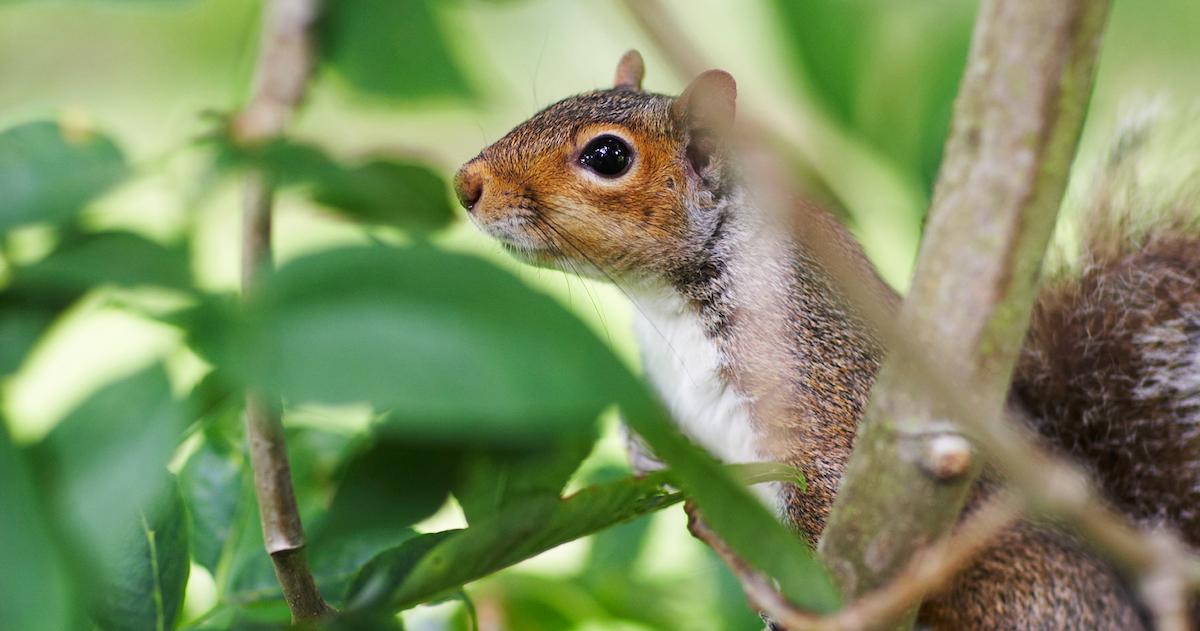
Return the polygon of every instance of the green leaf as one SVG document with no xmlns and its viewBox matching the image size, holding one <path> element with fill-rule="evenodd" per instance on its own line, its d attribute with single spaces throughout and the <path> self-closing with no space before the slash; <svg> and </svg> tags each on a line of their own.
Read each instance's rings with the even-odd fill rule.
<svg viewBox="0 0 1200 631">
<path fill-rule="evenodd" d="M 51 524 L 43 512 L 23 454 L 11 443 L 5 422 L 0 418 L 0 495 L 4 506 L 0 513 L 0 595 L 0 628 L 34 631 L 54 631 L 78 627 L 81 620 L 75 609 L 75 600 L 71 592 L 71 577 L 60 551 L 54 540 Z"/>
<path fill-rule="evenodd" d="M 24 124 L 0 133 L 0 201 L 0 235 L 20 226 L 39 223 L 57 224 L 69 221 L 93 198 L 107 191 L 127 175 L 128 168 L 121 150 L 107 137 L 92 132 L 78 131 L 68 133 L 56 122 L 43 121 Z"/>
<path fill-rule="evenodd" d="M 593 538 L 584 567 L 582 576 L 584 580 L 600 584 L 609 583 L 614 576 L 625 576 L 640 556 L 651 522 L 649 518 L 640 518 L 633 521 L 597 533 Z M 602 480 L 609 481 L 622 474 L 627 474 L 623 468 L 612 466 L 594 472 L 591 482 L 596 483 Z"/>
<path fill-rule="evenodd" d="M 367 530 L 397 530 L 411 525 L 433 514 L 445 501 L 458 472 L 460 451 L 442 446 L 412 444 L 391 439 L 385 436 L 350 457 L 327 515 L 315 531 L 314 541 L 360 536 Z"/>
<path fill-rule="evenodd" d="M 439 507 L 446 496 L 449 481 L 423 477 L 446 465 L 427 461 L 425 469 L 416 459 L 393 462 L 396 471 L 383 471 L 386 457 L 411 455 L 412 449 L 357 450 L 350 436 L 302 426 L 288 431 L 287 441 L 296 493 L 304 524 L 309 527 L 307 552 L 312 572 L 323 597 L 338 607 L 349 583 L 362 564 L 384 550 L 400 544 L 417 534 L 407 526 L 413 519 L 423 517 Z M 228 574 L 220 588 L 222 602 L 246 604 L 267 602 L 283 598 L 270 561 L 264 550 L 258 511 L 248 479 L 243 489 L 239 519 L 228 545 L 232 546 Z M 389 480 L 401 485 L 387 489 Z M 404 497 L 406 491 L 415 492 L 415 497 Z M 383 477 L 378 480 L 365 479 L 377 474 Z M 356 460 L 370 454 L 366 461 Z"/>
<path fill-rule="evenodd" d="M 43 487 L 48 490 L 58 519 L 76 538 L 77 547 L 84 551 L 103 551 L 119 544 L 120 534 L 140 508 L 163 490 L 165 468 L 173 449 L 177 446 L 187 421 L 181 405 L 172 397 L 168 380 L 161 366 L 156 365 L 103 388 L 91 396 L 59 423 L 33 451 Z"/>
<path fill-rule="evenodd" d="M 89 290 L 98 285 L 112 285 L 128 288 L 155 286 L 184 291 L 193 291 L 187 250 L 180 246 L 165 246 L 136 234 L 121 232 L 73 234 L 46 256 L 31 264 L 13 269 L 9 285 L 0 294 L 0 375 L 17 371 L 30 350 L 62 313 Z"/>
<path fill-rule="evenodd" d="M 196 561 L 216 576 L 218 563 L 236 524 L 237 513 L 241 507 L 244 463 L 241 454 L 219 438 L 206 436 L 198 449 L 191 456 L 179 474 L 179 482 L 189 509 L 192 550 Z M 245 510 L 255 510 L 251 505 Z"/>
<path fill-rule="evenodd" d="M 500 269 L 476 258 L 440 252 L 425 246 L 398 248 L 374 246 L 333 250 L 295 260 L 264 281 L 241 323 L 229 323 L 216 308 L 200 314 L 192 324 L 193 342 L 228 373 L 293 402 L 370 402 L 404 420 L 388 423 L 387 431 L 412 438 L 470 437 L 472 442 L 526 443 L 564 434 L 580 435 L 590 430 L 599 412 L 629 383 L 628 373 L 618 359 L 577 318 L 547 296 L 534 292 Z"/>
<path fill-rule="evenodd" d="M 663 490 L 664 476 L 657 474 L 640 479 L 629 478 L 618 482 L 587 488 L 565 499 L 539 497 L 530 499 L 469 529 L 436 533 L 415 538 L 378 556 L 365 566 L 351 585 L 347 606 L 350 610 L 403 609 L 442 595 L 472 581 L 564 543 L 671 505 L 681 500 L 681 495 Z"/>
<path fill-rule="evenodd" d="M 629 389 L 631 395 L 621 403 L 624 420 L 653 448 L 656 455 L 671 468 L 670 475 L 699 506 L 706 522 L 739 557 L 777 580 L 785 596 L 805 609 L 821 613 L 831 612 L 839 608 L 840 600 L 828 571 L 798 535 L 778 523 L 773 515 L 738 481 L 735 473 L 722 467 L 708 454 L 687 440 L 667 418 L 660 404 L 646 391 Z M 748 475 L 752 478 L 763 474 L 763 469 L 753 468 Z"/>
<path fill-rule="evenodd" d="M 191 630 L 235 631 L 281 631 L 292 628 L 290 611 L 285 601 L 281 599 L 267 600 L 249 603 L 222 603 L 207 613 L 200 619 L 183 628 Z"/>
<path fill-rule="evenodd" d="M 42 291 L 34 287 L 19 287 L 11 286 L 0 292 L 0 375 L 11 374 L 19 369 L 29 352 L 55 321 L 81 294 L 69 292 Z"/>
<path fill-rule="evenodd" d="M 152 286 L 191 291 L 192 283 L 187 250 L 181 246 L 166 246 L 136 234 L 125 232 L 103 232 L 75 235 L 62 243 L 49 255 L 31 265 L 19 268 L 14 272 L 15 282 L 26 287 L 36 287 L 40 292 L 48 290 L 79 293 L 98 285 L 113 285 L 129 288 Z"/>
<path fill-rule="evenodd" d="M 435 230 L 446 226 L 455 218 L 448 197 L 447 183 L 428 167 L 382 159 L 375 159 L 358 166 L 332 172 L 328 176 L 316 181 L 313 196 L 317 202 L 337 209 L 350 218 L 363 223 L 390 225 L 422 231 Z"/>
<path fill-rule="evenodd" d="M 177 486 L 173 479 L 164 486 L 164 492 L 150 503 L 122 528 L 117 545 L 105 551 L 99 588 L 92 596 L 94 604 L 93 617 L 101 629 L 138 631 L 152 629 L 158 631 L 173 629 L 182 603 L 190 567 L 188 551 L 188 529 L 184 506 Z"/>
<path fill-rule="evenodd" d="M 279 139 L 258 147 L 242 147 L 234 144 L 227 133 L 218 133 L 213 138 L 218 164 L 225 168 L 242 168 L 251 166 L 265 170 L 278 185 L 308 188 L 315 202 L 329 207 L 349 219 L 367 224 L 390 225 L 419 232 L 435 230 L 449 225 L 455 216 L 450 203 L 449 188 L 444 179 L 427 166 L 386 156 L 376 156 L 358 164 L 338 162 L 316 146 Z"/>
<path fill-rule="evenodd" d="M 469 523 L 475 523 L 489 518 L 511 506 L 532 497 L 543 496 L 558 497 L 570 477 L 590 452 L 595 438 L 590 437 L 567 438 L 554 442 L 521 449 L 492 449 L 473 452 L 465 459 L 461 481 L 455 489 L 455 494 Z"/>
<path fill-rule="evenodd" d="M 431 0 L 409 0 L 402 2 L 387 0 L 341 0 L 328 4 L 321 25 L 321 57 L 330 67 L 353 87 L 368 95 L 393 99 L 415 99 L 433 97 L 470 97 L 472 92 L 467 81 L 456 64 L 447 46 Z"/>
</svg>

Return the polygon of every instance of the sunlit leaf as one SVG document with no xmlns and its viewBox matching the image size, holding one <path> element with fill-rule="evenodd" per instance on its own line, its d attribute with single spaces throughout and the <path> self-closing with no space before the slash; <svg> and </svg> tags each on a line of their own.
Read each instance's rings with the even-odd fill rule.
<svg viewBox="0 0 1200 631">
<path fill-rule="evenodd" d="M 469 529 L 424 535 L 380 555 L 365 566 L 352 585 L 347 605 L 351 609 L 403 609 L 457 588 L 464 584 L 564 543 L 678 502 L 682 497 L 663 488 L 664 476 L 652 475 L 641 479 L 630 478 L 617 482 L 585 489 L 567 499 L 533 498 Z"/>
<path fill-rule="evenodd" d="M 87 130 L 69 130 L 54 122 L 43 121 L 24 124 L 0 133 L 0 235 L 20 226 L 39 223 L 60 223 L 72 219 L 91 199 L 108 190 L 126 176 L 128 168 L 121 150 L 105 136 Z"/>
<path fill-rule="evenodd" d="M 168 247 L 136 234 L 122 232 L 72 234 L 49 254 L 34 263 L 12 269 L 10 282 L 0 293 L 0 374 L 10 373 L 18 369 L 31 348 L 61 314 L 91 288 L 103 285 L 131 288 L 153 286 L 182 291 L 192 291 L 192 283 L 187 252 L 182 246 Z"/>
<path fill-rule="evenodd" d="M 410 0 L 402 2 L 387 0 L 341 0 L 328 4 L 322 20 L 322 59 L 352 86 L 366 94 L 393 99 L 408 99 L 432 97 L 466 97 L 471 95 L 470 86 L 456 64 L 444 39 L 432 0 Z"/>
<path fill-rule="evenodd" d="M 174 628 L 182 603 L 190 567 L 186 513 L 177 487 L 173 480 L 164 485 L 164 492 L 141 508 L 119 533 L 116 545 L 104 552 L 98 589 L 90 595 L 94 604 L 93 617 L 101 629 L 138 631 L 149 629 L 164 631 Z"/>
</svg>

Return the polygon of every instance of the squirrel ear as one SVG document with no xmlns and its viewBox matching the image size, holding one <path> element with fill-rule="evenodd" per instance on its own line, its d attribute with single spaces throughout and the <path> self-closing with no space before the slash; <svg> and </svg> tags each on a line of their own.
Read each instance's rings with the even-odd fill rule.
<svg viewBox="0 0 1200 631">
<path fill-rule="evenodd" d="M 703 130 L 710 133 L 722 134 L 732 126 L 736 107 L 736 82 L 730 74 L 721 70 L 708 70 L 697 77 L 674 102 L 671 113 L 674 120 L 685 128 L 692 130 Z"/>
<path fill-rule="evenodd" d="M 623 55 L 618 64 L 614 81 L 614 88 L 621 89 L 641 90 L 641 86 L 644 76 L 644 61 L 638 50 L 630 50 Z"/>
<path fill-rule="evenodd" d="M 671 117 L 678 129 L 686 131 L 687 139 L 687 158 L 697 173 L 703 172 L 711 164 L 734 120 L 736 96 L 736 83 L 730 74 L 721 70 L 709 70 L 698 76 L 672 104 Z"/>
</svg>

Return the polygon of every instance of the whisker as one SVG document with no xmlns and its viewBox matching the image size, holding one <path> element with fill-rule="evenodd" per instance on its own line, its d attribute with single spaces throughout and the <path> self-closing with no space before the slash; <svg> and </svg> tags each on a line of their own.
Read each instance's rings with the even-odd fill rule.
<svg viewBox="0 0 1200 631">
<path fill-rule="evenodd" d="M 694 380 L 687 370 L 686 364 L 669 339 L 627 290 L 621 285 L 607 272 L 597 265 L 593 259 L 575 243 L 573 239 L 568 235 L 566 230 L 558 226 L 543 214 L 538 214 L 537 221 L 560 237 L 564 243 L 568 245 L 618 289 L 628 300 L 635 310 L 639 312 L 658 337 L 662 339 L 668 350 L 675 358 L 689 378 Z"/>
</svg>

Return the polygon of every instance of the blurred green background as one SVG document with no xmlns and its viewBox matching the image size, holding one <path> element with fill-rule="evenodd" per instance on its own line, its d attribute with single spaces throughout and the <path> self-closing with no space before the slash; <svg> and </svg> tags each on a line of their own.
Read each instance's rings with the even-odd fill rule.
<svg viewBox="0 0 1200 631">
<path fill-rule="evenodd" d="M 664 3 L 707 56 L 739 79 L 739 106 L 769 117 L 801 138 L 815 178 L 814 195 L 844 210 L 888 280 L 903 289 L 936 172 L 953 96 L 968 44 L 975 3 L 963 0 L 674 0 Z M 206 160 L 193 141 L 211 127 L 201 113 L 232 111 L 245 102 L 256 52 L 260 3 L 252 0 L 181 0 L 170 2 L 44 1 L 0 2 L 0 129 L 42 117 L 106 131 L 123 145 L 139 175 L 89 208 L 91 226 L 125 228 L 157 238 L 193 234 L 193 270 L 206 289 L 233 290 L 238 279 L 239 195 L 234 181 L 207 179 Z M 412 86 L 402 100 L 345 89 L 351 78 L 320 71 L 293 133 L 345 158 L 384 152 L 418 158 L 449 178 L 458 165 L 536 111 L 563 96 L 608 85 L 619 54 L 636 47 L 647 58 L 647 89 L 676 94 L 685 84 L 618 3 L 605 0 L 433 1 L 434 19 L 462 80 Z M 760 629 L 728 574 L 685 530 L 677 508 L 548 553 L 469 588 L 481 629 Z M 98 386 L 155 358 L 164 358 L 177 385 L 199 375 L 199 361 L 182 349 L 180 333 L 96 298 L 74 307 L 4 385 L 3 400 L 13 436 L 21 444 L 35 441 Z M 1200 4 L 1193 0 L 1115 1 L 1077 172 L 1084 175 L 1120 121 L 1161 98 L 1191 107 L 1200 95 Z M 606 285 L 518 265 L 461 219 L 434 242 L 496 261 L 576 312 L 631 365 L 637 366 L 626 305 L 619 292 Z M 342 243 L 405 240 L 396 230 L 350 224 L 298 195 L 284 195 L 279 205 L 275 242 L 280 262 Z M 596 479 L 622 471 L 625 462 L 610 418 L 605 437 L 578 477 Z M 410 629 L 461 628 L 464 613 L 454 601 L 405 613 Z M 368 412 L 350 407 L 298 410 L 288 423 L 357 428 Z M 215 602 L 213 579 L 194 565 L 182 621 L 201 615 Z M 434 517 L 427 528 L 461 526 L 463 517 L 451 505 Z M 34 251 L 43 245 L 36 230 L 18 236 L 16 247 Z M 426 58 L 379 59 L 401 72 Z"/>
</svg>

